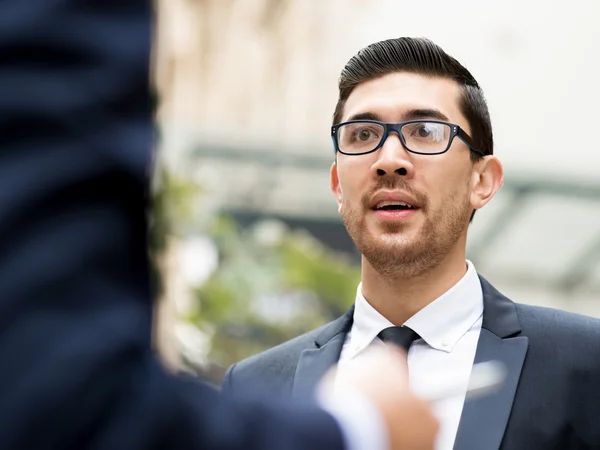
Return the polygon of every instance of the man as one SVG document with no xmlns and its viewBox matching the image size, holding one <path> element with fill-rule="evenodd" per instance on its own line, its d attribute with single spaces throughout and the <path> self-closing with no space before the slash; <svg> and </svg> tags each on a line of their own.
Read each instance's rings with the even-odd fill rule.
<svg viewBox="0 0 600 450">
<path fill-rule="evenodd" d="M 487 204 L 503 184 L 503 168 L 493 153 L 492 126 L 482 90 L 466 68 L 427 39 L 398 38 L 374 43 L 351 58 L 342 72 L 331 131 L 337 159 L 331 168 L 331 188 L 347 230 L 362 255 L 362 277 L 353 307 L 340 319 L 230 367 L 222 385 L 230 393 L 249 383 L 261 383 L 280 396 L 305 396 L 329 367 L 340 360 L 340 371 L 347 362 L 360 361 L 365 349 L 394 341 L 408 349 L 408 364 L 412 389 L 423 394 L 444 383 L 448 371 L 457 375 L 463 388 L 459 395 L 437 400 L 434 407 L 441 426 L 436 445 L 437 450 L 464 449 L 571 449 L 600 448 L 600 321 L 560 311 L 512 303 L 477 273 L 472 263 L 466 260 L 467 229 L 475 211 Z M 464 401 L 473 363 L 497 359 L 506 366 L 507 378 L 496 394 Z"/>
<path fill-rule="evenodd" d="M 216 391 L 197 382 L 169 375 L 158 363 L 150 347 L 151 313 L 146 238 L 146 191 L 153 128 L 148 84 L 151 30 L 151 3 L 143 0 L 17 0 L 0 2 L 0 293 L 0 448 L 4 450 L 27 449 L 187 449 L 384 449 L 431 448 L 436 425 L 425 404 L 407 392 L 402 358 L 390 353 L 371 356 L 374 369 L 355 367 L 340 395 L 325 381 L 320 402 L 331 414 L 310 403 L 293 407 L 262 400 L 243 402 L 221 399 Z"/>
</svg>

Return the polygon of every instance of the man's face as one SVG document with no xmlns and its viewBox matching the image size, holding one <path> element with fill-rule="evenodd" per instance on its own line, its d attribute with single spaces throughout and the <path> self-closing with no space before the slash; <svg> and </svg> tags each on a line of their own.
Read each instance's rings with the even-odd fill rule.
<svg viewBox="0 0 600 450">
<path fill-rule="evenodd" d="M 458 245 L 465 246 L 467 229 L 474 206 L 471 202 L 474 168 L 467 145 L 460 138 L 455 138 L 448 152 L 437 155 L 422 155 L 410 153 L 403 147 L 397 133 L 390 133 L 384 145 L 377 151 L 363 155 L 346 155 L 338 153 L 337 162 L 331 168 L 331 186 L 347 230 L 359 250 L 375 270 L 386 276 L 417 276 L 435 267 Z M 427 120 L 441 120 L 456 124 L 470 135 L 470 128 L 459 107 L 460 89 L 457 83 L 451 80 L 408 73 L 393 73 L 358 85 L 350 95 L 344 107 L 342 122 L 370 116 L 383 122 L 401 122 L 412 119 Z M 415 208 L 406 209 L 402 206 L 381 206 L 383 201 L 407 203 Z"/>
</svg>

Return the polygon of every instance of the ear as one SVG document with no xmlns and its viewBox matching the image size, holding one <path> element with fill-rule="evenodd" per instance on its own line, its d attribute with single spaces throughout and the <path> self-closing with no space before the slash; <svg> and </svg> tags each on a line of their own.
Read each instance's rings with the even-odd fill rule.
<svg viewBox="0 0 600 450">
<path fill-rule="evenodd" d="M 336 162 L 333 162 L 330 171 L 330 187 L 334 197 L 338 205 L 338 212 L 342 213 L 341 212 L 343 200 L 343 196 L 339 179 L 339 176 Z"/>
<path fill-rule="evenodd" d="M 471 206 L 476 210 L 480 209 L 488 203 L 502 186 L 504 181 L 503 168 L 498 158 L 492 155 L 488 155 L 481 160 L 475 163 L 472 176 L 471 185 Z"/>
</svg>

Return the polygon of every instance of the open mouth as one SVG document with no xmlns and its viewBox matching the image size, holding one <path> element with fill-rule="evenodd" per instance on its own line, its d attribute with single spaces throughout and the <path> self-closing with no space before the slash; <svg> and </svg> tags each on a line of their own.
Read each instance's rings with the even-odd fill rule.
<svg viewBox="0 0 600 450">
<path fill-rule="evenodd" d="M 377 204 L 374 209 L 376 210 L 389 211 L 415 210 L 418 208 L 409 204 L 402 202 L 384 201 Z"/>
</svg>

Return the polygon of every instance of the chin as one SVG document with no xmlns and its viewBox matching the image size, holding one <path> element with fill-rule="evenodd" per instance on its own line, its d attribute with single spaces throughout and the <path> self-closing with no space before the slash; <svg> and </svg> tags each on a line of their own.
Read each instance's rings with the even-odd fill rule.
<svg viewBox="0 0 600 450">
<path fill-rule="evenodd" d="M 397 231 L 380 233 L 375 237 L 374 241 L 377 241 L 381 243 L 381 245 L 389 246 L 408 247 L 412 246 L 417 245 L 419 240 L 416 233 L 412 232 L 408 232 L 408 230 L 404 230 L 402 231 Z"/>
</svg>

